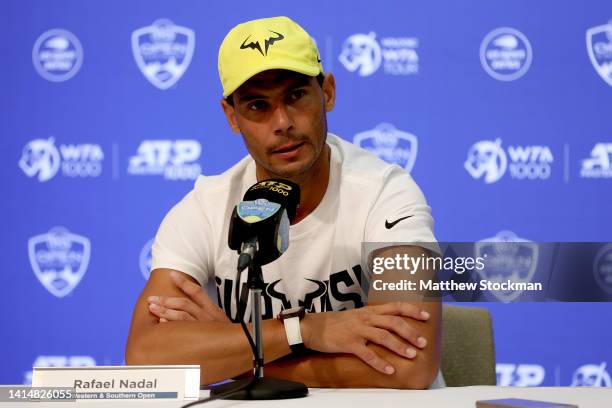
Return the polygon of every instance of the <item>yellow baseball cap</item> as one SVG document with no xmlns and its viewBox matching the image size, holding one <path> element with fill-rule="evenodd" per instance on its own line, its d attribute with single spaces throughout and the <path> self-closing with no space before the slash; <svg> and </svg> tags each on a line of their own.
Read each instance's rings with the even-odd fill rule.
<svg viewBox="0 0 612 408">
<path fill-rule="evenodd" d="M 249 21 L 236 26 L 226 35 L 219 49 L 218 66 L 220 78 L 223 88 L 223 97 L 227 97 L 249 79 L 260 72 L 273 69 L 286 69 L 310 76 L 316 76 L 323 72 L 319 52 L 313 40 L 307 32 L 295 22 L 287 17 L 280 16 Z"/>
</svg>

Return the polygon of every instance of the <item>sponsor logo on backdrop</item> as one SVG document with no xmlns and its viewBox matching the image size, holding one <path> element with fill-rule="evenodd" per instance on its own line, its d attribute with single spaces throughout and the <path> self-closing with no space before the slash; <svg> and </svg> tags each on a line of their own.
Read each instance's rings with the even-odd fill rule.
<svg viewBox="0 0 612 408">
<path fill-rule="evenodd" d="M 503 282 L 528 283 L 532 281 L 538 264 L 539 248 L 536 243 L 519 237 L 511 231 L 501 231 L 493 237 L 482 240 L 475 243 L 475 257 L 487 258 L 486 267 L 477 271 L 481 278 L 493 282 Z M 524 292 L 520 290 L 498 290 L 489 292 L 502 302 L 509 302 L 515 299 Z"/>
<path fill-rule="evenodd" d="M 507 167 L 507 157 L 501 145 L 501 138 L 494 141 L 480 141 L 473 145 L 468 152 L 468 157 L 464 165 L 469 174 L 475 179 L 483 178 L 486 184 L 494 183 L 499 180 L 505 174 Z"/>
<path fill-rule="evenodd" d="M 392 125 L 387 123 L 381 123 L 373 129 L 356 134 L 353 140 L 354 144 L 368 150 L 376 155 L 381 159 L 389 163 L 396 164 L 404 168 L 409 172 L 413 169 L 417 157 L 418 141 L 416 136 L 410 133 L 399 130 Z"/>
<path fill-rule="evenodd" d="M 528 71 L 532 61 L 532 49 L 529 41 L 525 35 L 516 29 L 507 27 L 502 27 L 494 30 L 486 35 L 481 44 L 480 51 L 480 57 L 481 63 L 485 71 L 493 78 L 502 81 L 510 81 L 518 79 Z"/>
<path fill-rule="evenodd" d="M 155 176 L 162 176 L 167 180 L 195 180 L 201 173 L 201 167 L 198 161 L 201 154 L 201 144 L 196 140 L 143 140 L 138 148 L 137 154 L 129 158 L 128 173 L 132 175 Z"/>
<path fill-rule="evenodd" d="M 608 85 L 612 86 L 612 20 L 606 24 L 589 28 L 586 32 L 586 42 L 588 54 L 591 62 L 596 71 Z"/>
<path fill-rule="evenodd" d="M 74 290 L 86 273 L 90 258 L 91 250 L 91 244 L 89 238 L 69 232 L 65 227 L 54 227 L 49 232 L 31 237 L 28 242 L 28 253 L 31 266 L 40 283 L 53 295 L 59 298 L 66 296 Z"/>
<path fill-rule="evenodd" d="M 81 44 L 76 36 L 70 32 L 63 29 L 52 29 L 39 36 L 34 45 L 32 55 L 33 63 L 36 70 L 44 79 L 54 82 L 63 82 L 73 77 L 79 70 L 83 61 L 83 50 Z"/>
<path fill-rule="evenodd" d="M 550 178 L 552 171 L 552 164 L 554 158 L 550 147 L 537 145 L 519 146 L 509 146 L 506 150 L 502 146 L 502 140 L 498 138 L 494 141 L 488 140 L 479 141 L 469 149 L 464 167 L 469 174 L 475 179 L 481 179 L 488 184 L 497 182 L 508 172 L 512 179 L 523 180 L 545 180 Z"/>
<path fill-rule="evenodd" d="M 72 367 L 95 366 L 97 365 L 96 360 L 90 356 L 64 356 L 42 355 L 37 357 L 31 367 Z M 24 384 L 31 384 L 32 380 L 32 371 L 28 371 L 24 373 Z"/>
<path fill-rule="evenodd" d="M 612 387 L 612 383 L 610 375 L 606 369 L 606 361 L 599 364 L 587 364 L 580 367 L 573 374 L 571 386 L 582 387 Z"/>
<path fill-rule="evenodd" d="M 150 239 L 142 248 L 140 252 L 139 259 L 139 267 L 142 274 L 146 281 L 148 280 L 150 275 L 152 262 L 152 245 L 155 239 Z"/>
<path fill-rule="evenodd" d="M 132 34 L 131 40 L 133 54 L 139 68 L 146 78 L 156 87 L 162 90 L 170 88 L 184 75 L 191 62 L 195 46 L 195 34 L 192 29 L 176 25 L 172 21 L 165 19 L 156 20 L 152 25 L 135 30 Z"/>
<path fill-rule="evenodd" d="M 32 178 L 36 177 L 41 183 L 52 179 L 60 169 L 62 175 L 68 177 L 97 177 L 101 175 L 102 171 L 102 164 L 104 157 L 104 153 L 100 145 L 96 144 L 62 144 L 56 147 L 54 138 L 47 139 L 36 139 L 27 143 L 23 150 L 22 155 L 18 163 L 19 166 L 28 177 Z"/>
<path fill-rule="evenodd" d="M 612 178 L 612 143 L 596 143 L 591 152 L 590 157 L 582 160 L 580 176 L 584 178 Z"/>
<path fill-rule="evenodd" d="M 419 57 L 417 51 L 419 44 L 418 38 L 412 37 L 384 37 L 377 39 L 376 33 L 372 32 L 366 34 L 356 34 L 352 35 L 345 40 L 339 59 L 346 69 L 351 72 L 356 72 L 363 77 L 372 75 L 382 66 L 385 73 L 392 75 L 411 75 L 418 74 L 419 70 Z"/>
<path fill-rule="evenodd" d="M 496 363 L 497 385 L 500 386 L 518 386 L 522 387 L 533 386 L 538 386 L 543 383 L 545 376 L 545 370 L 543 366 L 534 364 L 508 364 Z"/>
<path fill-rule="evenodd" d="M 606 292 L 612 294 L 612 244 L 608 244 L 600 249 L 595 258 L 593 270 L 597 284 Z"/>
</svg>

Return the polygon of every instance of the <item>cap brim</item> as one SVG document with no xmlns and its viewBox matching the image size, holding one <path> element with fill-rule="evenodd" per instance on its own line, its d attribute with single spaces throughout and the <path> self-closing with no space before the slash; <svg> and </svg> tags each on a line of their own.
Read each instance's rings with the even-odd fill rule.
<svg viewBox="0 0 612 408">
<path fill-rule="evenodd" d="M 309 76 L 316 76 L 323 72 L 321 66 L 312 66 L 308 67 L 301 65 L 295 65 L 286 63 L 280 64 L 275 64 L 261 65 L 253 69 L 244 71 L 243 77 L 245 78 L 242 82 L 227 90 L 224 89 L 223 97 L 226 98 L 254 76 L 262 72 L 270 70 L 279 69 L 292 71 Z"/>
</svg>

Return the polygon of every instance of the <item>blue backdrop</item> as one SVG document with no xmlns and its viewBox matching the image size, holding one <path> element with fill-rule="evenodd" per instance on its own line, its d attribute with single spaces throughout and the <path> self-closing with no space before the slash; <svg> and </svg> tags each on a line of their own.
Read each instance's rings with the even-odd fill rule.
<svg viewBox="0 0 612 408">
<path fill-rule="evenodd" d="M 433 1 L 323 2 L 91 1 L 7 1 L 0 6 L 1 54 L 0 143 L 3 198 L 0 213 L 7 215 L 0 241 L 4 262 L 5 291 L 0 298 L 2 337 L 0 383 L 27 383 L 32 365 L 121 364 L 133 303 L 145 283 L 151 240 L 165 213 L 191 188 L 196 174 L 219 174 L 247 154 L 240 137 L 230 133 L 219 105 L 221 89 L 217 73 L 217 50 L 225 34 L 235 24 L 253 18 L 288 14 L 306 28 L 319 45 L 325 69 L 335 74 L 338 88 L 337 108 L 329 116 L 330 130 L 408 169 L 422 188 L 433 210 L 438 240 L 473 241 L 504 236 L 539 241 L 612 241 L 612 121 L 612 3 L 608 0 L 572 1 Z M 611 304 L 486 304 L 493 313 L 498 364 L 498 382 L 503 385 L 611 385 Z"/>
</svg>

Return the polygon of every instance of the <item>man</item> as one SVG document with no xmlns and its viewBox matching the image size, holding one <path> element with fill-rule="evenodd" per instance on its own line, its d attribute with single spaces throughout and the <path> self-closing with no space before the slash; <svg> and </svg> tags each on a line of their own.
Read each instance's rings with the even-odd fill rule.
<svg viewBox="0 0 612 408">
<path fill-rule="evenodd" d="M 284 16 L 247 22 L 231 29 L 219 49 L 219 69 L 224 98 L 221 103 L 231 129 L 242 136 L 250 155 L 220 176 L 199 177 L 193 190 L 166 215 L 153 244 L 152 274 L 136 305 L 126 351 L 127 364 L 200 364 L 202 385 L 242 375 L 253 367 L 250 347 L 238 323 L 233 292 L 238 254 L 226 246 L 231 211 L 252 184 L 270 178 L 290 179 L 300 186 L 301 200 L 290 230 L 290 247 L 278 260 L 262 267 L 265 282 L 263 336 L 266 375 L 302 382 L 311 387 L 355 387 L 428 388 L 439 370 L 440 305 L 436 302 L 365 302 L 368 278 L 361 263 L 361 242 L 434 242 L 431 213 L 421 192 L 409 175 L 398 167 L 384 163 L 375 156 L 327 132 L 326 114 L 333 109 L 335 101 L 335 77 L 323 71 L 315 43 L 299 25 Z M 298 305 L 308 312 L 302 317 L 293 316 L 291 329 L 275 317 Z M 216 281 L 219 307 L 206 296 L 201 287 L 210 279 Z M 414 246 L 381 249 L 395 253 L 415 253 Z M 315 351 L 305 356 L 295 356 L 291 351 L 299 346 Z"/>
</svg>

